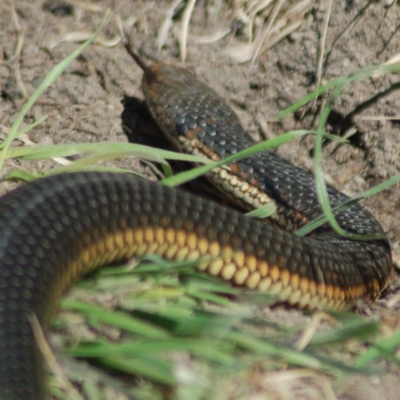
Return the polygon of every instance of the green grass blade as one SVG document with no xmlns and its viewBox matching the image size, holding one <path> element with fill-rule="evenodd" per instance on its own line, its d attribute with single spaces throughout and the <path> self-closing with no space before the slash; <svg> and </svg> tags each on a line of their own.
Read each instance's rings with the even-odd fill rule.
<svg viewBox="0 0 400 400">
<path fill-rule="evenodd" d="M 143 145 L 128 143 L 99 142 L 95 143 L 84 143 L 62 144 L 47 146 L 38 146 L 32 147 L 26 146 L 13 148 L 9 150 L 6 158 L 15 158 L 23 160 L 36 160 L 47 159 L 57 157 L 67 157 L 79 155 L 85 153 L 89 153 L 105 155 L 109 153 L 120 153 L 125 156 L 128 155 L 146 159 L 155 162 L 165 163 L 165 160 L 175 160 L 213 164 L 213 162 L 203 157 L 190 155 L 158 149 Z"/>
<path fill-rule="evenodd" d="M 83 314 L 88 318 L 88 321 L 101 322 L 109 324 L 132 333 L 151 338 L 163 338 L 168 337 L 168 333 L 164 330 L 160 328 L 144 322 L 136 318 L 129 316 L 125 313 L 115 311 L 108 311 L 96 306 L 81 302 L 68 300 L 63 301 L 63 308 L 78 311 Z"/>
<path fill-rule="evenodd" d="M 175 382 L 172 369 L 172 363 L 159 357 L 149 358 L 151 357 L 142 357 L 138 359 L 126 359 L 122 357 L 114 357 L 110 358 L 106 358 L 99 360 L 105 365 L 122 372 L 138 375 L 166 385 L 172 386 Z"/>
<path fill-rule="evenodd" d="M 73 52 L 51 70 L 25 104 L 19 113 L 11 128 L 8 136 L 2 146 L 2 150 L 0 156 L 0 171 L 2 170 L 7 154 L 12 142 L 18 137 L 18 131 L 23 119 L 40 96 L 66 69 L 93 41 L 108 21 L 110 13 L 110 9 L 108 9 L 99 28 L 95 32 L 92 36 Z"/>
<path fill-rule="evenodd" d="M 277 147 L 285 143 L 287 143 L 297 138 L 307 134 L 313 133 L 312 131 L 302 130 L 294 131 L 288 132 L 275 138 L 257 143 L 248 148 L 243 150 L 220 161 L 193 169 L 192 170 L 183 172 L 161 181 L 164 184 L 168 186 L 176 186 L 194 179 L 210 171 L 215 168 L 220 167 L 226 164 L 235 162 L 239 160 Z"/>
<path fill-rule="evenodd" d="M 267 218 L 271 216 L 277 211 L 277 206 L 273 203 L 268 203 L 261 207 L 262 208 L 255 209 L 252 211 L 245 214 L 249 217 L 263 219 Z"/>
<path fill-rule="evenodd" d="M 18 131 L 16 137 L 20 137 L 21 135 L 25 134 L 39 125 L 47 119 L 48 117 L 49 116 L 45 115 L 43 116 L 31 124 Z"/>
<path fill-rule="evenodd" d="M 313 101 L 320 96 L 337 87 L 343 87 L 346 85 L 356 81 L 363 80 L 376 76 L 383 75 L 389 73 L 395 73 L 400 71 L 400 64 L 385 64 L 367 67 L 347 77 L 341 77 L 333 80 L 324 85 L 319 87 L 296 102 L 283 110 L 278 115 L 278 119 L 282 119 L 292 113 L 293 113 L 311 101 Z"/>
<path fill-rule="evenodd" d="M 362 367 L 364 368 L 371 365 L 381 358 L 388 358 L 395 362 L 396 364 L 400 365 L 400 358 L 398 354 L 398 351 L 400 347 L 400 331 L 398 328 L 391 337 L 378 337 L 374 344 L 368 348 L 365 352 L 358 356 L 353 365 L 357 368 Z"/>
<path fill-rule="evenodd" d="M 399 174 L 359 194 L 344 202 L 338 206 L 332 209 L 334 214 L 338 213 L 344 210 L 353 203 L 365 198 L 375 195 L 383 191 L 400 182 L 400 174 Z M 322 225 L 328 221 L 327 216 L 323 215 L 316 219 L 300 229 L 296 233 L 296 235 L 301 236 L 306 235 Z M 366 238 L 362 235 L 359 240 L 370 240 L 368 235 L 364 235 L 368 237 Z"/>
</svg>

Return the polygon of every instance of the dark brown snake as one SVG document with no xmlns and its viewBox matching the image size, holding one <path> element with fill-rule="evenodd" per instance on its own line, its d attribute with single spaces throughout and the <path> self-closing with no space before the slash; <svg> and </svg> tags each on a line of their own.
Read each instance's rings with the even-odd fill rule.
<svg viewBox="0 0 400 400">
<path fill-rule="evenodd" d="M 0 400 L 42 400 L 46 394 L 43 363 L 33 335 L 29 317 L 35 314 L 45 330 L 49 328 L 63 294 L 78 278 L 103 265 L 155 253 L 169 260 L 199 260 L 198 268 L 237 285 L 277 294 L 280 300 L 292 305 L 312 308 L 325 306 L 341 310 L 358 298 L 375 299 L 389 282 L 392 274 L 391 249 L 381 227 L 371 214 L 358 204 L 354 204 L 336 216 L 341 228 L 356 234 L 380 234 L 384 239 L 372 241 L 354 241 L 339 236 L 326 224 L 309 237 L 299 237 L 281 228 L 286 227 L 291 231 L 323 213 L 317 201 L 313 177 L 270 152 L 237 162 L 228 168 L 218 168 L 208 177 L 211 182 L 244 209 L 256 208 L 273 200 L 278 206 L 271 225 L 246 217 L 237 212 L 176 189 L 171 189 L 128 174 L 96 173 L 75 173 L 49 177 L 21 187 L 3 197 L 0 202 Z M 244 131 L 236 115 L 221 97 L 186 70 L 175 66 L 156 63 L 148 67 L 142 64 L 144 71 L 142 88 L 148 108 L 163 131 L 179 150 L 219 160 L 254 143 Z M 328 186 L 329 198 L 334 208 L 348 197 Z"/>
</svg>

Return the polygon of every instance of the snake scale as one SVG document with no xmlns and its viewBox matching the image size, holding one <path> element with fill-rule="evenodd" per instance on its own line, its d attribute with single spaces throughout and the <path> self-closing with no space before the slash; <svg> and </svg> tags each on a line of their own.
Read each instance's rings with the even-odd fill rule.
<svg viewBox="0 0 400 400">
<path fill-rule="evenodd" d="M 198 268 L 233 284 L 277 294 L 280 300 L 291 305 L 313 308 L 324 306 L 342 310 L 358 298 L 375 299 L 391 280 L 392 266 L 390 246 L 380 225 L 370 213 L 356 203 L 336 216 L 341 228 L 356 234 L 379 234 L 383 239 L 371 241 L 354 241 L 339 236 L 327 224 L 321 227 L 309 237 L 297 237 L 292 231 L 321 214 L 312 176 L 272 153 L 266 152 L 215 170 L 207 177 L 216 189 L 223 192 L 243 209 L 254 209 L 272 201 L 277 205 L 271 224 L 246 217 L 237 212 L 177 189 L 173 189 L 127 174 L 86 172 L 65 174 L 41 179 L 10 192 L 0 200 L 0 400 L 41 400 L 46 398 L 44 365 L 33 334 L 30 318 L 34 313 L 45 330 L 49 328 L 64 292 L 80 277 L 103 265 L 155 253 L 169 260 L 199 260 Z M 253 144 L 236 115 L 220 96 L 185 69 L 161 63 L 146 66 L 132 50 L 130 51 L 144 71 L 142 89 L 147 106 L 160 128 L 179 150 L 219 160 Z M 329 197 L 333 208 L 346 200 L 346 196 L 328 185 Z"/>
</svg>

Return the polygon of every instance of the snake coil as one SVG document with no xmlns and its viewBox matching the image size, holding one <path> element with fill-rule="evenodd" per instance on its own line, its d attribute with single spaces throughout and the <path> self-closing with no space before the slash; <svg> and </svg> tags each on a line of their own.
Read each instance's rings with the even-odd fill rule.
<svg viewBox="0 0 400 400">
<path fill-rule="evenodd" d="M 80 277 L 105 264 L 148 254 L 158 254 L 167 259 L 199 260 L 199 269 L 238 285 L 277 294 L 281 301 L 302 307 L 321 307 L 344 308 L 357 298 L 376 298 L 389 282 L 392 272 L 390 247 L 382 229 L 372 215 L 356 203 L 336 216 L 342 228 L 357 234 L 380 234 L 384 239 L 372 241 L 354 241 L 339 236 L 328 226 L 323 226 L 311 237 L 299 237 L 280 228 L 294 229 L 321 214 L 312 176 L 271 153 L 264 153 L 213 171 L 209 178 L 219 191 L 223 191 L 242 208 L 253 209 L 272 201 L 278 206 L 271 225 L 245 217 L 239 213 L 182 192 L 126 174 L 98 173 L 75 173 L 49 177 L 21 187 L 3 197 L 0 202 L 0 400 L 41 400 L 46 397 L 43 362 L 32 331 L 31 316 L 35 314 L 45 330 L 49 328 L 63 293 Z M 139 63 L 144 70 L 142 89 L 149 109 L 160 127 L 178 149 L 218 160 L 249 146 L 253 141 L 244 131 L 236 115 L 216 93 L 184 69 L 160 63 L 147 66 L 139 59 Z M 328 186 L 331 205 L 335 206 L 347 199 L 345 195 Z"/>
</svg>

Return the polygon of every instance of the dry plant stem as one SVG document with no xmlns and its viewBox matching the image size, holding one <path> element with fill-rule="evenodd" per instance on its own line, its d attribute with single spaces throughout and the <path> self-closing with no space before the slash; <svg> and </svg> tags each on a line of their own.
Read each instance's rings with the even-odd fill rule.
<svg viewBox="0 0 400 400">
<path fill-rule="evenodd" d="M 333 0 L 329 0 L 328 7 L 326 11 L 324 23 L 323 35 L 320 42 L 318 65 L 317 66 L 317 86 L 318 88 L 321 84 L 322 76 L 322 69 L 325 52 L 326 41 L 329 23 L 331 14 Z"/>
<path fill-rule="evenodd" d="M 332 42 L 330 46 L 330 50 L 327 52 L 327 56 L 325 58 L 325 63 L 328 63 L 328 60 L 333 50 L 341 39 L 343 37 L 352 29 L 356 26 L 356 25 L 364 16 L 366 12 L 370 6 L 373 2 L 373 0 L 369 0 L 348 24 L 344 28 L 340 33 Z"/>
<path fill-rule="evenodd" d="M 97 13 L 104 13 L 107 7 L 95 4 L 91 2 L 75 0 L 69 0 L 67 1 L 76 7 L 85 10 Z"/>
<path fill-rule="evenodd" d="M 284 0 L 264 0 L 266 1 L 243 2 L 243 4 L 237 5 L 236 15 L 247 24 L 247 34 L 248 38 L 247 45 L 242 44 L 233 46 L 225 52 L 236 62 L 241 63 L 251 61 L 250 69 L 259 55 L 267 50 L 299 28 L 304 20 L 305 13 L 312 7 L 312 0 L 302 0 L 290 5 L 288 9 L 284 10 L 286 3 Z M 257 32 L 253 32 L 257 27 Z M 264 23 L 268 26 L 263 27 Z"/>
<path fill-rule="evenodd" d="M 311 321 L 301 333 L 297 339 L 295 343 L 295 348 L 300 351 L 303 351 L 308 345 L 311 341 L 318 329 L 321 325 L 322 321 L 327 320 L 333 320 L 330 316 L 323 312 L 317 311 L 312 316 Z"/>
<path fill-rule="evenodd" d="M 68 399 L 79 399 L 81 398 L 65 374 L 63 370 L 59 365 L 42 329 L 41 325 L 34 313 L 29 319 L 31 324 L 34 335 L 40 351 L 47 365 L 52 372 L 56 377 L 62 388 L 65 393 L 68 393 Z"/>
<path fill-rule="evenodd" d="M 301 398 L 316 399 L 317 392 L 320 400 L 322 398 L 325 400 L 337 400 L 331 384 L 326 376 L 308 369 L 294 369 L 292 370 L 285 370 L 274 372 L 268 372 L 262 382 L 263 386 L 268 388 L 275 387 L 273 393 L 278 392 L 278 397 L 274 397 L 272 398 L 287 399 L 294 399 L 293 393 L 297 393 L 296 388 L 303 386 Z M 304 387 L 301 382 L 308 382 Z"/>
<path fill-rule="evenodd" d="M 257 46 L 250 64 L 250 69 L 252 68 L 255 61 L 261 50 L 262 46 L 266 40 L 270 37 L 271 33 L 271 29 L 276 19 L 277 15 L 281 8 L 285 0 L 280 0 L 276 5 L 273 10 L 269 20 L 268 25 L 265 31 L 263 36 L 259 42 L 258 46 Z"/>
<path fill-rule="evenodd" d="M 175 0 L 165 13 L 166 15 L 163 23 L 161 27 L 158 31 L 157 40 L 157 48 L 158 52 L 160 52 L 166 41 L 168 37 L 169 32 L 173 24 L 173 18 L 175 11 L 176 7 L 183 1 L 181 0 Z"/>
<path fill-rule="evenodd" d="M 332 155 L 337 148 L 344 143 L 342 142 L 333 142 L 333 141 L 329 143 L 328 144 L 326 147 L 327 154 Z M 349 128 L 342 137 L 343 139 L 347 139 L 354 135 L 357 131 L 357 129 L 353 126 Z"/>
<path fill-rule="evenodd" d="M 22 81 L 20 70 L 20 56 L 24 40 L 24 36 L 21 28 L 17 14 L 15 10 L 15 5 L 14 0 L 11 0 L 11 8 L 12 20 L 15 26 L 17 33 L 17 44 L 14 56 L 14 69 L 16 82 L 18 85 L 25 99 L 27 96 L 27 91 Z"/>
<path fill-rule="evenodd" d="M 182 62 L 186 59 L 187 40 L 188 34 L 189 23 L 190 21 L 196 0 L 190 0 L 185 8 L 182 19 L 180 34 L 179 40 L 180 48 L 180 58 Z"/>
<path fill-rule="evenodd" d="M 114 15 L 115 23 L 116 23 L 119 34 L 119 35 L 122 39 L 124 37 L 124 33 L 123 24 L 121 17 L 119 14 L 112 14 Z"/>
</svg>

